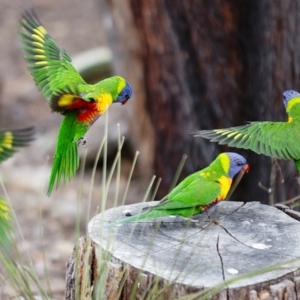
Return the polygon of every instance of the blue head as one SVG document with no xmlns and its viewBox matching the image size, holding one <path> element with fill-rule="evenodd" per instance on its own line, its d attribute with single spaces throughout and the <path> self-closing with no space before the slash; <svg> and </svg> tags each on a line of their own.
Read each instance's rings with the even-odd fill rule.
<svg viewBox="0 0 300 300">
<path fill-rule="evenodd" d="M 115 103 L 121 103 L 123 106 L 129 100 L 132 95 L 132 89 L 130 84 L 126 81 L 124 82 L 124 86 L 119 93 L 118 96 L 114 102 Z"/>
<path fill-rule="evenodd" d="M 236 153 L 232 152 L 227 152 L 225 153 L 228 157 L 230 162 L 229 165 L 229 169 L 228 173 L 230 178 L 232 178 L 243 169 L 247 172 L 249 170 L 249 166 L 247 163 L 246 159 L 242 156 Z"/>
<path fill-rule="evenodd" d="M 291 90 L 286 90 L 288 91 L 284 91 L 283 94 L 283 101 L 286 108 L 289 101 L 290 100 L 293 98 L 298 97 L 300 97 L 300 95 L 297 91 Z"/>
</svg>

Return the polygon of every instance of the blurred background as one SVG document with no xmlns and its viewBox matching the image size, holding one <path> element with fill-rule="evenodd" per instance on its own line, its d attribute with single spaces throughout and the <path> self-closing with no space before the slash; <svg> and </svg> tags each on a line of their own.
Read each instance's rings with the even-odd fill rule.
<svg viewBox="0 0 300 300">
<path fill-rule="evenodd" d="M 141 202 L 153 173 L 162 179 L 156 200 L 167 194 L 183 154 L 188 156 L 181 174 L 180 179 L 210 163 L 220 152 L 229 150 L 238 152 L 246 157 L 251 167 L 250 173 L 245 176 L 231 199 L 241 201 L 281 202 L 299 194 L 299 187 L 295 179 L 297 175 L 293 162 L 279 161 L 275 171 L 276 179 L 272 184 L 273 188 L 271 197 L 265 189 L 258 186 L 270 187 L 271 169 L 271 159 L 248 151 L 218 146 L 200 138 L 194 138 L 190 133 L 196 130 L 218 128 L 241 125 L 248 121 L 274 120 L 281 121 L 287 120 L 282 100 L 282 91 L 289 89 L 300 90 L 300 0 L 243 0 L 215 1 L 185 0 L 175 2 L 171 0 L 96 0 L 92 1 L 42 0 L 38 1 L 14 0 L 0 0 L 0 130 L 22 128 L 28 126 L 36 126 L 36 140 L 27 148 L 22 149 L 12 158 L 1 165 L 1 176 L 19 221 L 35 266 L 42 280 L 44 276 L 42 248 L 40 234 L 42 227 L 44 237 L 43 242 L 46 254 L 53 293 L 59 298 L 64 292 L 65 264 L 71 253 L 76 238 L 74 233 L 77 211 L 77 193 L 82 182 L 82 200 L 89 198 L 92 167 L 96 153 L 104 134 L 105 117 L 100 118 L 92 127 L 87 136 L 87 166 L 83 181 L 78 176 L 55 192 L 49 198 L 45 196 L 57 134 L 62 117 L 51 111 L 46 101 L 38 91 L 24 61 L 18 34 L 20 14 L 26 9 L 33 7 L 45 28 L 58 45 L 68 51 L 75 64 L 89 81 L 100 80 L 101 76 L 122 75 L 132 84 L 134 93 L 132 98 L 125 106 L 113 105 L 109 110 L 108 154 L 110 167 L 116 153 L 118 132 L 117 123 L 126 140 L 122 157 L 122 174 L 120 182 L 120 195 L 124 191 L 132 161 L 136 151 L 141 151 L 125 203 Z M 92 216 L 101 202 L 102 169 L 99 163 L 92 195 Z M 107 207 L 111 207 L 118 184 L 113 178 L 108 195 Z M 83 201 L 81 228 L 83 235 L 86 227 L 86 206 Z"/>
</svg>

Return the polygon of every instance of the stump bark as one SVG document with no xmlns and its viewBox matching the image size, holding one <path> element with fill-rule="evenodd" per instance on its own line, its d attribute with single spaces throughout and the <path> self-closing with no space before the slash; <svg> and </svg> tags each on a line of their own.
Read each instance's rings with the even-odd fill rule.
<svg viewBox="0 0 300 300">
<path fill-rule="evenodd" d="M 135 214 L 150 203 L 142 203 L 110 209 L 98 215 L 90 221 L 88 228 L 91 244 L 89 258 L 80 260 L 78 270 L 71 268 L 73 274 L 82 274 L 83 261 L 88 262 L 90 285 L 87 289 L 93 295 L 93 299 L 178 299 L 186 295 L 194 294 L 196 299 L 208 299 L 265 299 L 300 299 L 300 223 L 281 210 L 255 202 L 246 203 L 226 201 L 220 203 L 202 214 L 195 216 L 192 221 L 178 217 L 167 217 L 148 221 L 112 226 L 111 222 L 126 217 L 126 213 Z M 69 264 L 74 264 L 74 257 L 82 258 L 83 254 L 74 255 Z M 79 247 L 86 251 L 87 247 Z"/>
</svg>

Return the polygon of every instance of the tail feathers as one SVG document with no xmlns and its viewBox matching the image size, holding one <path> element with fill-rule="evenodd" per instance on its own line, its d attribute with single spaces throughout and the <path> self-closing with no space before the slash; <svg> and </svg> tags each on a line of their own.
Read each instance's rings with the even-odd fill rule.
<svg viewBox="0 0 300 300">
<path fill-rule="evenodd" d="M 128 223 L 135 222 L 150 220 L 155 218 L 168 216 L 169 214 L 164 210 L 154 210 L 155 209 L 145 212 L 116 221 L 111 224 L 113 226 L 115 226 Z"/>
<path fill-rule="evenodd" d="M 47 194 L 49 197 L 54 187 L 56 189 L 60 186 L 60 182 L 63 178 L 64 183 L 68 182 L 74 177 L 79 166 L 79 158 L 77 142 L 75 141 L 69 144 L 66 149 L 61 149 L 58 144 L 54 158 L 54 160 L 50 177 Z"/>
</svg>

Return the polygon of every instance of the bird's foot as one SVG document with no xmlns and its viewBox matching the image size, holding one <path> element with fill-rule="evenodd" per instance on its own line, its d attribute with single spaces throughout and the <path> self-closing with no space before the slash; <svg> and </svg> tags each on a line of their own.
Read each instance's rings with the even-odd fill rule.
<svg viewBox="0 0 300 300">
<path fill-rule="evenodd" d="M 200 221 L 196 220 L 195 220 L 191 218 L 187 217 L 179 216 L 180 218 L 186 221 L 191 223 L 196 224 Z"/>
<path fill-rule="evenodd" d="M 78 145 L 81 146 L 87 147 L 87 141 L 86 137 L 81 137 L 78 141 Z"/>
</svg>

